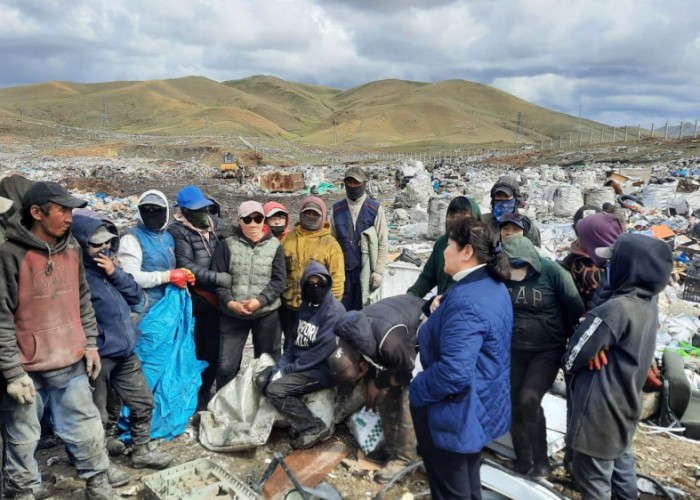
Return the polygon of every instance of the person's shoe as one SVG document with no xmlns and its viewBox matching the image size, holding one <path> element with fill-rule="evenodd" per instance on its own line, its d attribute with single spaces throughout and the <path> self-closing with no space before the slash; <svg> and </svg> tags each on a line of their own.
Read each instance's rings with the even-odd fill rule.
<svg viewBox="0 0 700 500">
<path fill-rule="evenodd" d="M 86 482 L 85 496 L 87 500 L 115 500 L 121 498 L 113 492 L 112 487 L 109 482 L 108 474 L 105 470 L 88 479 Z"/>
<path fill-rule="evenodd" d="M 121 440 L 114 438 L 108 440 L 106 444 L 106 448 L 108 453 L 111 457 L 123 455 L 126 450 L 126 446 Z"/>
<path fill-rule="evenodd" d="M 387 483 L 395 477 L 399 473 L 410 464 L 407 463 L 401 460 L 390 460 L 383 468 L 379 470 L 374 473 L 374 480 L 378 483 L 383 484 Z"/>
<path fill-rule="evenodd" d="M 538 481 L 547 480 L 549 476 L 550 472 L 550 468 L 549 463 L 535 463 L 529 475 L 533 480 Z"/>
<path fill-rule="evenodd" d="M 292 448 L 299 449 L 307 449 L 326 439 L 330 438 L 333 434 L 335 429 L 333 424 L 327 427 L 325 424 L 321 423 L 321 424 L 299 434 L 296 438 L 291 441 Z"/>
<path fill-rule="evenodd" d="M 528 475 L 531 471 L 533 466 L 532 462 L 528 460 L 523 460 L 517 459 L 513 461 L 513 470 L 520 474 L 524 475 Z"/>
<path fill-rule="evenodd" d="M 132 467 L 137 469 L 142 468 L 163 469 L 168 467 L 172 460 L 172 456 L 166 453 L 158 452 L 154 450 L 150 450 L 147 445 L 134 446 L 131 456 Z"/>
<path fill-rule="evenodd" d="M 128 484 L 130 480 L 129 474 L 111 465 L 107 472 L 108 480 L 110 485 L 114 488 L 122 486 Z"/>
</svg>

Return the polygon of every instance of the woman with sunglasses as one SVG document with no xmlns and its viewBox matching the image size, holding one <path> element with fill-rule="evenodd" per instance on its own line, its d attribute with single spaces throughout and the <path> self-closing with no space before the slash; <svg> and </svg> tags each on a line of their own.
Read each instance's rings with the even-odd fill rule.
<svg viewBox="0 0 700 500">
<path fill-rule="evenodd" d="M 222 388 L 238 374 L 248 333 L 252 330 L 255 359 L 265 353 L 278 360 L 281 354 L 281 326 L 278 311 L 281 304 L 280 296 L 285 286 L 286 270 L 284 253 L 278 240 L 264 223 L 264 210 L 262 205 L 254 200 L 241 203 L 238 212 L 238 225 L 233 235 L 228 237 L 217 247 L 212 260 L 212 270 L 218 273 L 228 273 L 231 277 L 230 285 L 217 285 L 216 290 L 221 310 L 219 364 L 216 380 L 218 389 Z"/>
</svg>

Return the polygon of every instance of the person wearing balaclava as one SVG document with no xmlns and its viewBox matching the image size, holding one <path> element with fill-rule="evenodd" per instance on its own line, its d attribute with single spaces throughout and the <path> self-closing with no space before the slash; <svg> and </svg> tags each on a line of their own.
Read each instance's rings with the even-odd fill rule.
<svg viewBox="0 0 700 500">
<path fill-rule="evenodd" d="M 343 254 L 340 246 L 331 233 L 330 225 L 326 220 L 327 211 L 325 203 L 319 198 L 312 195 L 302 200 L 300 208 L 300 220 L 281 242 L 283 247 L 287 265 L 287 280 L 282 296 L 282 306 L 280 310 L 283 331 L 285 336 L 285 347 L 291 341 L 297 312 L 302 302 L 301 285 L 301 280 L 304 269 L 313 261 L 325 266 L 332 278 L 332 284 L 331 293 L 340 301 L 343 295 L 345 278 Z"/>
<path fill-rule="evenodd" d="M 432 252 L 415 283 L 407 290 L 407 294 L 422 298 L 426 296 L 433 288 L 437 287 L 437 297 L 432 304 L 434 310 L 439 304 L 439 298 L 451 285 L 455 283 L 451 276 L 444 272 L 444 252 L 447 246 L 447 237 L 445 233 L 435 241 Z M 451 200 L 448 206 L 446 217 L 446 234 L 451 225 L 465 218 L 473 218 L 481 220 L 481 214 L 478 204 L 473 200 L 464 196 L 457 196 Z"/>
<path fill-rule="evenodd" d="M 380 203 L 366 194 L 367 175 L 360 167 L 355 166 L 346 169 L 344 181 L 346 198 L 337 202 L 333 205 L 330 218 L 332 235 L 336 238 L 343 252 L 345 271 L 345 281 L 342 302 L 347 310 L 359 310 L 367 304 L 363 303 L 362 290 L 363 286 L 371 292 L 381 287 L 388 251 L 388 228 L 385 213 Z M 362 261 L 361 242 L 363 233 L 369 230 L 374 231 L 377 237 L 369 236 L 370 245 L 374 247 L 369 253 L 376 256 L 376 261 L 370 264 L 370 272 L 365 273 L 370 283 L 361 283 Z"/>
<path fill-rule="evenodd" d="M 215 205 L 197 186 L 189 185 L 182 188 L 176 195 L 176 210 L 173 223 L 167 228 L 174 240 L 176 266 L 189 269 L 195 275 L 195 285 L 189 286 L 192 299 L 192 313 L 195 320 L 194 327 L 194 336 L 197 358 L 207 362 L 208 366 L 202 374 L 202 384 L 199 391 L 198 406 L 200 410 L 205 409 L 211 396 L 211 389 L 216 377 L 219 354 L 219 312 L 215 289 L 218 285 L 229 286 L 231 277 L 227 272 L 217 272 L 210 270 L 212 257 L 225 232 L 225 222 L 209 212 Z"/>
<path fill-rule="evenodd" d="M 174 241 L 171 234 L 166 231 L 169 218 L 169 210 L 167 200 L 163 193 L 155 189 L 144 192 L 137 201 L 139 221 L 136 226 L 121 238 L 118 258 L 126 272 L 132 275 L 137 283 L 145 291 L 147 300 L 143 311 L 143 315 L 164 296 L 166 285 L 170 283 L 180 288 L 185 288 L 188 283 L 194 284 L 194 276 L 189 270 L 176 268 L 174 249 Z"/>
<path fill-rule="evenodd" d="M 276 360 L 281 356 L 281 326 L 278 311 L 281 304 L 280 296 L 284 288 L 287 273 L 284 253 L 278 240 L 264 223 L 264 210 L 262 205 L 255 201 L 245 201 L 238 208 L 238 226 L 233 235 L 226 238 L 217 248 L 212 259 L 211 268 L 214 273 L 231 275 L 228 284 L 220 283 L 215 287 L 221 313 L 220 322 L 220 344 L 218 370 L 216 375 L 217 389 L 221 389 L 238 375 L 248 334 L 251 330 L 255 359 L 266 353 Z"/>
<path fill-rule="evenodd" d="M 492 233 L 492 240 L 495 244 L 499 239 L 500 235 L 500 225 L 503 220 L 503 214 L 519 213 L 518 209 L 522 204 L 522 197 L 518 183 L 513 177 L 507 176 L 501 176 L 491 189 L 491 213 L 484 214 L 482 219 L 489 227 Z M 538 249 L 541 245 L 541 238 L 539 229 L 533 220 L 523 215 L 524 234 Z"/>
<path fill-rule="evenodd" d="M 331 273 L 323 266 L 316 262 L 312 262 L 305 269 L 299 283 L 301 290 L 301 302 L 293 331 L 292 341 L 275 365 L 265 370 L 256 377 L 256 385 L 289 424 L 292 448 L 308 448 L 331 436 L 334 431 L 333 422 L 325 423 L 313 414 L 300 398 L 306 394 L 329 388 L 335 385 L 327 359 L 336 347 L 335 326 L 345 313 L 344 306 L 332 295 L 333 281 Z"/>
<path fill-rule="evenodd" d="M 274 236 L 281 241 L 290 230 L 291 222 L 289 211 L 282 203 L 271 201 L 264 204 L 265 216 L 265 222 Z"/>
</svg>

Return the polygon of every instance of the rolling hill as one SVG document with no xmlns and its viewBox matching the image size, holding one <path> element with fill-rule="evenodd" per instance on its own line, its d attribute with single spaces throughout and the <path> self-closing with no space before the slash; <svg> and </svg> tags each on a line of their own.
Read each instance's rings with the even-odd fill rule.
<svg viewBox="0 0 700 500">
<path fill-rule="evenodd" d="M 599 131 L 603 125 L 545 109 L 486 85 L 460 80 L 450 80 L 433 83 L 392 80 L 375 81 L 346 90 L 291 82 L 268 76 L 253 76 L 245 79 L 219 82 L 203 77 L 190 76 L 178 79 L 80 84 L 65 82 L 52 82 L 0 89 L 0 120 L 32 122 L 131 133 L 181 136 L 196 135 L 244 135 L 283 140 L 307 145 L 344 148 L 418 148 L 453 147 L 481 144 L 513 144 L 519 127 L 519 144 L 546 141 L 581 129 Z"/>
</svg>

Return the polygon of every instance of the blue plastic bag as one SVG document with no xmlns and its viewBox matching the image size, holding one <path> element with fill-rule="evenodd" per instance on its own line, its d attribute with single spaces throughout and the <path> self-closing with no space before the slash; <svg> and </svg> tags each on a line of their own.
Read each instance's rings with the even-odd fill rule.
<svg viewBox="0 0 700 500">
<path fill-rule="evenodd" d="M 197 360 L 194 341 L 194 323 L 191 298 L 186 290 L 169 285 L 164 296 L 146 315 L 139 324 L 142 334 L 135 350 L 141 360 L 144 374 L 154 397 L 154 405 L 151 430 L 151 438 L 169 440 L 182 434 L 185 430 L 190 417 L 195 413 L 198 400 L 197 396 L 201 383 L 201 373 L 208 366 L 206 362 Z M 129 408 L 123 407 L 120 426 L 128 431 L 119 438 L 128 443 L 131 439 L 128 422 Z"/>
</svg>

